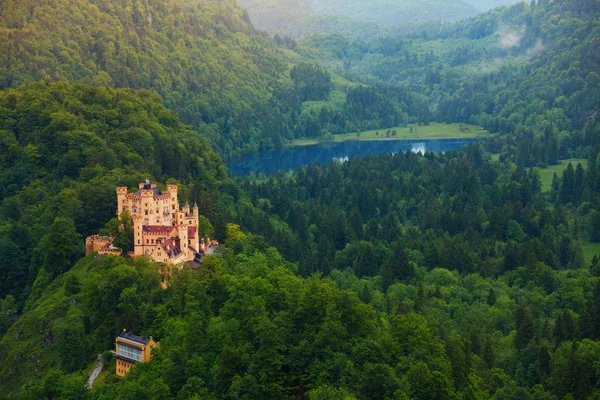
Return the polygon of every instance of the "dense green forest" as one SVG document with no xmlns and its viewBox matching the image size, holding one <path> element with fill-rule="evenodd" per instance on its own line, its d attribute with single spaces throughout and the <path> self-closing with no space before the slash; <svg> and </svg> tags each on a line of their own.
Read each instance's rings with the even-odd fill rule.
<svg viewBox="0 0 600 400">
<path fill-rule="evenodd" d="M 218 255 L 205 259 L 200 270 L 172 271 L 167 290 L 159 287 L 162 268 L 147 261 L 107 257 L 100 263 L 86 257 L 51 283 L 0 341 L 0 359 L 16 360 L 0 369 L 6 395 L 21 387 L 20 398 L 167 398 L 452 399 L 531 399 L 596 398 L 600 381 L 595 365 L 599 352 L 600 265 L 597 258 L 583 261 L 582 243 L 600 240 L 597 186 L 599 169 L 591 157 L 587 169 L 570 165 L 548 193 L 542 193 L 537 170 L 489 160 L 478 146 L 465 152 L 385 155 L 301 169 L 290 175 L 280 174 L 266 181 L 247 178 L 228 190 L 235 219 L 245 228 L 263 235 L 244 234 L 232 223 L 225 228 L 226 240 Z M 85 368 L 98 352 L 111 348 L 114 336 L 124 326 L 161 340 L 161 348 L 151 363 L 138 365 L 124 380 L 109 377 L 93 391 L 85 389 Z"/>
<path fill-rule="evenodd" d="M 392 91 L 401 88 L 427 96 L 431 112 L 430 119 L 440 122 L 467 122 L 480 125 L 492 133 L 499 132 L 506 135 L 489 148 L 508 155 L 521 166 L 529 166 L 555 164 L 558 158 L 569 158 L 575 155 L 586 157 L 598 129 L 600 102 L 600 62 L 597 49 L 600 45 L 599 20 L 600 4 L 596 1 L 567 1 L 520 3 L 512 7 L 494 10 L 470 20 L 447 27 L 431 27 L 416 34 L 388 37 L 366 42 L 335 36 L 320 36 L 307 39 L 296 46 L 295 50 L 307 58 L 333 69 L 349 79 L 375 85 L 386 85 Z"/>
<path fill-rule="evenodd" d="M 280 174 L 267 180 L 245 179 L 241 185 L 258 209 L 277 216 L 266 225 L 259 214 L 244 213 L 244 224 L 271 240 L 289 260 L 297 260 L 299 274 L 308 277 L 315 273 L 331 277 L 341 289 L 350 290 L 384 317 L 419 314 L 445 348 L 456 393 L 422 392 L 410 385 L 409 398 L 571 398 L 592 398 L 598 381 L 594 366 L 598 335 L 596 316 L 600 283 L 597 257 L 584 260 L 582 246 L 599 240 L 600 219 L 597 154 L 591 155 L 588 169 L 569 164 L 560 180 L 555 176 L 551 191 L 543 194 L 537 170 L 487 160 L 477 146 L 465 153 L 386 155 L 304 168 L 290 175 Z M 422 359 L 414 353 L 407 364 L 393 360 L 388 383 L 410 379 L 412 366 Z M 388 360 L 387 356 L 377 355 L 376 360 Z M 376 398 L 392 398 L 391 392 Z M 357 392 L 356 397 L 370 398 Z M 431 382 L 431 376 L 421 380 Z"/>
<path fill-rule="evenodd" d="M 429 0 L 416 3 L 404 0 L 396 1 L 372 0 L 367 1 L 347 0 L 303 0 L 299 1 L 279 0 L 240 0 L 239 4 L 246 9 L 254 26 L 271 34 L 287 35 L 297 39 L 317 34 L 325 34 L 338 33 L 351 38 L 370 38 L 411 29 L 411 25 L 433 21 L 440 22 L 457 21 L 497 7 L 515 3 L 513 0 Z"/>
<path fill-rule="evenodd" d="M 314 102 L 297 92 L 306 90 L 308 77 L 296 79 L 289 78 L 292 68 L 273 40 L 252 27 L 245 12 L 232 1 L 215 2 L 203 0 L 136 1 L 78 0 L 37 2 L 9 0 L 3 3 L 0 18 L 0 90 L 38 81 L 80 81 L 90 84 L 123 88 L 144 88 L 159 92 L 167 108 L 175 110 L 183 121 L 208 138 L 213 147 L 225 158 L 241 154 L 277 147 L 296 137 L 320 136 L 326 133 L 323 126 L 331 124 L 334 133 L 355 131 L 360 128 L 360 121 L 346 104 L 346 91 L 354 86 L 342 80 L 320 96 L 323 102 L 316 111 Z M 410 113 L 409 108 L 427 107 L 425 103 L 415 105 L 402 103 L 402 98 L 394 103 L 394 113 Z M 333 111 L 330 116 L 326 113 L 318 114 L 322 105 Z M 374 111 L 381 115 L 388 113 L 388 108 Z M 332 79 L 326 71 L 327 79 Z"/>
<path fill-rule="evenodd" d="M 131 186 L 150 176 L 162 181 L 173 180 L 184 183 L 198 182 L 191 195 L 203 204 L 203 213 L 215 221 L 215 202 L 208 193 L 229 179 L 220 159 L 203 137 L 180 122 L 175 114 L 164 107 L 158 95 L 144 90 L 110 89 L 80 84 L 41 83 L 0 92 L 0 267 L 5 278 L 0 286 L 0 299 L 10 294 L 22 305 L 28 297 L 36 296 L 53 278 L 69 268 L 83 253 L 83 238 L 97 231 L 115 215 L 115 188 L 118 181 Z"/>
<path fill-rule="evenodd" d="M 0 4 L 0 273 L 0 398 L 47 399 L 356 399 L 541 400 L 600 399 L 600 247 L 600 24 L 598 0 L 542 0 L 499 9 L 453 25 L 434 24 L 410 27 L 396 35 L 365 41 L 327 34 L 299 41 L 279 35 L 272 38 L 254 29 L 247 14 L 231 0 L 67 0 L 7 0 Z M 158 265 L 142 257 L 84 257 L 84 237 L 97 231 L 119 233 L 115 185 L 133 186 L 147 178 L 161 183 L 178 183 L 180 201 L 197 201 L 207 227 L 222 244 L 194 270 Z M 434 122 L 474 123 L 495 135 L 460 152 L 366 156 L 264 176 L 231 179 L 221 159 L 278 146 L 294 138 L 322 138 L 337 134 Z M 150 363 L 139 363 L 123 380 L 115 375 L 114 339 L 124 328 L 161 341 Z M 104 354 L 105 371 L 92 390 L 85 384 L 99 352 Z M 545 188 L 539 169 L 551 165 L 556 172 Z M 559 164 L 574 156 L 586 162 Z"/>
</svg>

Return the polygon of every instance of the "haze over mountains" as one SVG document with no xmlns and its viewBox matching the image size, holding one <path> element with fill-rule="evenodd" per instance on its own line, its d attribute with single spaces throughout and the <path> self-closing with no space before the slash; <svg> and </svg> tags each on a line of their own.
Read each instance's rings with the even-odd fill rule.
<svg viewBox="0 0 600 400">
<path fill-rule="evenodd" d="M 385 34 L 400 25 L 437 21 L 451 22 L 474 16 L 492 8 L 516 3 L 519 0 L 426 0 L 417 2 L 408 0 L 238 0 L 239 4 L 247 9 L 254 26 L 271 34 L 279 33 L 299 37 L 322 33 L 344 33 L 352 36 Z"/>
</svg>

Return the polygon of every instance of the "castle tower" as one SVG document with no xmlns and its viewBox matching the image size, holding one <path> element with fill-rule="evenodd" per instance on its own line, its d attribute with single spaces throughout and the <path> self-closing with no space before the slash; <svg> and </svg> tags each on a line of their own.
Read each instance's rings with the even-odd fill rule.
<svg viewBox="0 0 600 400">
<path fill-rule="evenodd" d="M 139 256 L 144 255 L 144 246 L 143 227 L 143 223 L 144 219 L 138 215 L 133 215 L 134 239 L 134 252 L 135 256 Z"/>
<path fill-rule="evenodd" d="M 194 202 L 193 211 L 193 216 L 197 219 L 199 215 L 199 211 L 198 206 L 196 202 Z"/>
<path fill-rule="evenodd" d="M 189 259 L 189 246 L 190 248 L 188 241 L 188 230 L 187 226 L 181 225 L 180 224 L 177 228 L 178 232 L 178 236 L 180 241 L 180 247 L 181 251 L 186 253 L 186 259 Z"/>
<path fill-rule="evenodd" d="M 178 202 L 178 198 L 177 185 L 172 184 L 168 184 L 170 185 L 167 185 L 167 190 L 171 197 L 171 204 L 175 206 L 178 210 L 179 206 L 178 208 L 179 203 Z"/>
<path fill-rule="evenodd" d="M 186 202 L 186 203 L 182 209 L 183 213 L 184 211 L 184 216 L 185 216 L 189 215 L 190 211 L 190 207 L 188 202 Z"/>
<path fill-rule="evenodd" d="M 127 189 L 126 185 L 121 187 L 117 187 L 116 189 L 117 197 L 117 216 L 120 216 L 123 211 L 124 207 L 127 206 L 126 197 L 127 193 Z"/>
</svg>

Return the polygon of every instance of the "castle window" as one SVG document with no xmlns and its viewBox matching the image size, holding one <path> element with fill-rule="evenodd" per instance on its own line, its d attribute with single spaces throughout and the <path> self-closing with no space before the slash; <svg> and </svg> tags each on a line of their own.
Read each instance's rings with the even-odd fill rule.
<svg viewBox="0 0 600 400">
<path fill-rule="evenodd" d="M 145 224 L 148 225 L 149 224 L 149 220 L 147 219 L 145 219 Z"/>
<path fill-rule="evenodd" d="M 148 210 L 145 210 L 145 215 L 148 215 Z"/>
<path fill-rule="evenodd" d="M 138 239 L 137 243 L 138 241 L 138 244 L 140 244 L 140 240 Z"/>
<path fill-rule="evenodd" d="M 146 244 L 149 244 L 149 239 L 146 239 Z"/>
<path fill-rule="evenodd" d="M 137 213 L 137 207 L 135 205 L 132 207 L 132 211 L 135 213 Z"/>
<path fill-rule="evenodd" d="M 157 218 L 156 221 L 158 224 L 160 222 L 160 218 Z"/>
<path fill-rule="evenodd" d="M 175 205 L 172 205 L 172 209 L 174 210 L 175 209 Z"/>
</svg>

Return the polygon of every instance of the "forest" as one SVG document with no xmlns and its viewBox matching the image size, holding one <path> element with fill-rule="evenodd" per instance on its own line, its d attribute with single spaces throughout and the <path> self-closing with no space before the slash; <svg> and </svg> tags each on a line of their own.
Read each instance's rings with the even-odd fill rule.
<svg viewBox="0 0 600 400">
<path fill-rule="evenodd" d="M 176 111 L 180 118 L 209 140 L 210 144 L 225 158 L 275 148 L 298 137 L 325 135 L 327 126 L 331 125 L 332 133 L 353 132 L 361 128 L 362 121 L 351 112 L 353 105 L 346 101 L 347 92 L 357 86 L 338 77 L 338 85 L 321 85 L 306 74 L 293 74 L 300 66 L 290 67 L 288 58 L 271 38 L 255 29 L 250 23 L 246 12 L 233 1 L 214 2 L 205 0 L 134 1 L 84 0 L 55 0 L 44 3 L 12 0 L 4 3 L 0 20 L 0 90 L 40 81 L 65 81 L 120 88 L 149 89 L 160 94 L 166 107 Z M 423 113 L 427 105 L 422 102 L 414 104 L 402 102 L 413 97 L 407 94 L 393 100 L 394 114 Z M 363 105 L 372 109 L 375 124 L 383 123 L 382 116 L 389 108 L 378 109 L 376 103 Z M 331 72 L 322 71 L 316 80 L 332 81 Z M 317 65 L 309 65 L 313 72 L 321 70 Z M 318 113 L 323 107 L 332 113 Z M 376 128 L 392 127 L 377 124 Z"/>
<path fill-rule="evenodd" d="M 296 44 L 295 50 L 306 57 L 333 69 L 348 79 L 373 85 L 386 85 L 389 91 L 406 90 L 425 96 L 430 106 L 430 115 L 419 119 L 422 124 L 427 121 L 472 123 L 484 127 L 488 132 L 502 134 L 490 144 L 490 150 L 504 154 L 524 167 L 554 165 L 558 158 L 586 157 L 597 131 L 600 102 L 600 61 L 597 49 L 600 43 L 598 14 L 600 6 L 597 1 L 569 1 L 520 3 L 510 8 L 495 9 L 472 19 L 449 26 L 428 26 L 420 32 L 385 37 L 366 42 L 335 35 L 310 37 Z"/>
<path fill-rule="evenodd" d="M 494 8 L 517 3 L 513 0 L 427 0 L 416 3 L 404 0 L 395 1 L 369 0 L 365 1 L 347 0 L 303 0 L 299 1 L 279 0 L 240 0 L 239 4 L 247 10 L 252 24 L 257 28 L 272 34 L 287 35 L 297 39 L 319 34 L 342 34 L 347 37 L 366 39 L 406 30 L 427 22 L 434 22 L 435 25 L 463 19 Z"/>
<path fill-rule="evenodd" d="M 368 40 L 326 34 L 298 40 L 280 34 L 273 38 L 254 28 L 247 13 L 231 0 L 74 0 L 4 1 L 0 9 L 0 274 L 0 399 L 212 399 L 551 400 L 600 399 L 600 168 L 599 2 L 592 0 L 542 0 L 496 9 L 457 23 L 405 27 Z M 127 215 L 116 217 L 116 185 L 134 186 L 145 179 L 178 186 L 180 202 L 197 202 L 205 230 L 221 243 L 214 254 L 203 259 L 197 270 L 156 264 L 146 257 L 84 256 L 84 237 L 97 232 L 114 234 L 126 246 Z M 231 176 L 222 162 L 234 156 L 282 146 L 294 140 L 434 123 L 475 123 L 486 136 L 462 151 L 371 155 L 266 175 Z M 125 329 L 161 342 L 150 362 L 138 363 L 123 379 L 115 375 L 114 339 Z M 104 370 L 91 389 L 86 385 L 99 353 L 104 357 Z"/>
</svg>

